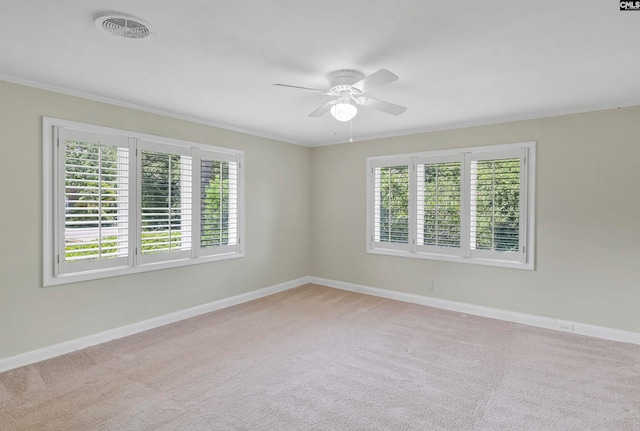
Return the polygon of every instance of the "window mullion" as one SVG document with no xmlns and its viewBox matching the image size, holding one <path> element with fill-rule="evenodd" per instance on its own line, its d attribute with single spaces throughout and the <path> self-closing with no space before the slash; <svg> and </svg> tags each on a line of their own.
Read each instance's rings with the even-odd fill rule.
<svg viewBox="0 0 640 431">
<path fill-rule="evenodd" d="M 224 187 L 223 162 L 218 162 L 219 166 L 220 176 L 220 186 L 218 192 L 218 197 L 220 204 L 219 210 L 220 212 L 218 220 L 218 230 L 220 233 L 220 245 L 224 244 L 223 224 L 224 204 L 225 204 L 224 199 L 223 193 Z"/>
<path fill-rule="evenodd" d="M 101 146 L 98 151 L 98 173 L 97 177 L 98 185 L 98 201 L 97 208 L 98 236 L 99 240 L 98 249 L 98 258 L 102 260 L 103 250 L 103 198 L 104 200 L 103 191 L 103 152 L 104 150 Z"/>
<path fill-rule="evenodd" d="M 138 246 L 139 236 L 138 234 L 141 230 L 141 221 L 138 200 L 139 168 L 138 170 L 140 156 L 137 146 L 138 140 L 134 138 L 128 138 L 129 158 L 128 164 L 129 168 L 129 180 L 128 189 L 129 197 L 128 201 L 129 221 L 129 229 L 128 233 L 129 247 L 129 257 L 128 262 L 129 266 L 133 266 L 137 265 L 138 255 Z"/>
<path fill-rule="evenodd" d="M 174 168 L 173 163 L 173 159 L 170 154 L 168 157 L 167 188 L 167 222 L 168 237 L 167 252 L 170 253 L 173 251 L 173 224 L 172 226 L 173 218 L 173 170 Z"/>
<path fill-rule="evenodd" d="M 412 156 L 409 166 L 408 202 L 409 206 L 408 211 L 408 224 L 409 244 L 409 248 L 412 253 L 415 253 L 417 249 L 417 158 Z"/>
<path fill-rule="evenodd" d="M 143 229 L 142 220 L 143 215 L 142 206 L 142 196 L 143 196 L 141 188 L 143 172 L 142 167 L 142 146 L 139 140 L 136 147 L 136 178 L 135 189 L 137 194 L 137 198 L 135 202 L 136 212 L 136 231 L 135 236 L 136 252 L 135 265 L 137 266 L 141 264 L 142 248 L 142 233 Z"/>
<path fill-rule="evenodd" d="M 393 198 L 394 197 L 393 190 L 393 184 L 391 175 L 389 175 L 388 180 L 387 189 L 388 187 L 389 192 L 387 195 L 387 207 L 391 209 L 394 201 Z M 389 216 L 389 220 L 387 232 L 388 238 L 392 239 L 393 235 L 393 232 L 391 220 L 393 219 L 393 214 L 390 209 Z"/>
<path fill-rule="evenodd" d="M 520 163 L 520 220 L 519 230 L 520 248 L 519 253 L 520 251 L 522 258 L 522 262 L 526 262 L 527 241 L 528 237 L 526 233 L 528 229 L 528 206 L 529 198 L 528 194 L 529 186 L 527 179 L 528 179 L 528 149 L 524 148 Z"/>
<path fill-rule="evenodd" d="M 191 256 L 196 258 L 199 254 L 200 246 L 201 242 L 200 238 L 201 226 L 200 214 L 201 196 L 201 154 L 198 150 L 192 149 L 192 175 L 191 179 L 192 189 L 191 212 L 191 221 L 192 225 L 191 238 Z"/>
<path fill-rule="evenodd" d="M 57 244 L 56 254 L 54 257 L 54 276 L 58 276 L 61 272 L 61 265 L 64 265 L 65 242 L 64 240 L 65 218 L 65 184 L 64 180 L 65 172 L 65 148 L 60 146 L 59 127 L 55 127 L 55 153 L 57 157 L 54 169 L 54 175 L 55 181 L 53 181 L 54 207 L 55 214 L 54 221 L 55 226 L 53 230 L 54 236 L 54 244 Z"/>
<path fill-rule="evenodd" d="M 462 256 L 467 258 L 470 257 L 471 225 L 471 153 L 463 153 L 463 159 L 461 168 L 460 219 L 461 250 Z"/>
</svg>

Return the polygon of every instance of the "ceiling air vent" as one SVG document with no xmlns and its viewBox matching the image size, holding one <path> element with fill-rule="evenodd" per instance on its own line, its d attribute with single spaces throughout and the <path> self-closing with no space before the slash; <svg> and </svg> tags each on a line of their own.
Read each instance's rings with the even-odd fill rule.
<svg viewBox="0 0 640 431">
<path fill-rule="evenodd" d="M 108 32 L 110 35 L 117 36 L 129 39 L 142 39 L 153 35 L 153 31 L 149 25 L 141 20 L 129 16 L 118 14 L 110 14 L 112 13 L 99 15 L 95 20 L 95 24 L 98 29 Z"/>
</svg>

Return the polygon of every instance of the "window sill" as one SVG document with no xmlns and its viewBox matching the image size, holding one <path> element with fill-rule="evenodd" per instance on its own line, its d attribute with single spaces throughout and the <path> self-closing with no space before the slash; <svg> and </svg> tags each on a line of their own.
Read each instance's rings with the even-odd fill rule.
<svg viewBox="0 0 640 431">
<path fill-rule="evenodd" d="M 399 250 L 376 248 L 367 249 L 368 254 L 382 255 L 423 259 L 454 262 L 466 264 L 470 264 L 517 269 L 534 271 L 535 267 L 533 262 L 521 262 L 505 260 L 478 258 L 466 257 L 451 255 L 420 252 L 411 252 L 403 250 Z"/>
<path fill-rule="evenodd" d="M 207 263 L 217 261 L 241 258 L 246 255 L 242 252 L 231 252 L 214 255 L 205 256 L 194 258 L 188 258 L 176 260 L 142 264 L 135 266 L 126 266 L 90 271 L 75 273 L 61 274 L 57 276 L 44 276 L 43 283 L 43 287 L 62 285 L 77 282 L 94 280 L 146 272 Z"/>
</svg>

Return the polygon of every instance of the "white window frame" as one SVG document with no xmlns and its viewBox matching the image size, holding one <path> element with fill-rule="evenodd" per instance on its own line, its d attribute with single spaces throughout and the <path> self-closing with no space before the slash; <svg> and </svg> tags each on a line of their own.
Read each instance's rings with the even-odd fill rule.
<svg viewBox="0 0 640 431">
<path fill-rule="evenodd" d="M 453 153 L 449 154 L 437 154 L 423 155 L 412 157 L 412 163 L 414 167 L 425 164 L 453 163 L 461 163 L 461 182 L 460 191 L 461 199 L 464 199 L 464 195 L 466 180 L 467 176 L 463 168 L 464 164 L 464 154 L 460 153 Z M 447 255 L 463 257 L 464 248 L 446 247 L 441 247 L 430 245 L 420 244 L 418 239 L 419 231 L 417 231 L 415 237 L 415 244 L 412 250 L 416 252 L 434 256 L 443 255 Z M 416 192 L 415 196 L 416 202 L 415 208 L 416 208 L 415 214 L 416 218 L 413 224 L 417 228 L 420 217 L 418 210 L 420 201 L 419 193 L 419 174 L 415 168 L 411 170 L 415 173 L 415 185 Z M 460 242 L 463 243 L 466 238 L 463 230 L 461 233 Z M 461 223 L 464 216 L 464 210 L 461 210 L 462 214 L 460 215 Z"/>
<path fill-rule="evenodd" d="M 387 168 L 397 166 L 403 166 L 411 163 L 411 159 L 408 157 L 398 157 L 391 159 L 380 159 L 372 160 L 370 172 L 373 172 L 377 168 Z M 408 243 L 392 242 L 383 243 L 386 250 L 405 251 L 410 250 L 410 246 L 413 226 L 411 224 L 411 220 L 409 220 L 409 232 Z M 380 232 L 375 227 L 375 220 L 372 212 L 371 223 L 371 232 L 372 237 L 371 241 L 377 244 L 383 244 L 374 240 L 380 236 Z M 412 201 L 411 196 L 415 193 L 412 189 L 412 176 L 414 173 L 409 169 L 408 173 L 409 179 L 409 213 L 413 213 Z M 368 182 L 371 186 L 371 197 L 373 197 L 375 186 L 372 182 Z M 372 200 L 371 205 L 372 210 L 375 211 L 374 203 Z"/>
<path fill-rule="evenodd" d="M 47 117 L 43 118 L 43 286 L 51 286 L 189 265 L 243 257 L 245 244 L 244 187 L 244 151 L 176 139 Z M 62 128 L 75 130 L 79 135 L 83 133 L 103 135 L 107 141 L 117 142 L 129 148 L 129 252 L 127 257 L 106 265 L 99 264 L 73 272 L 65 272 L 64 263 L 60 266 L 65 247 L 64 240 L 64 221 L 59 213 L 64 205 L 64 172 L 60 172 L 64 167 L 64 148 L 58 146 L 58 131 Z M 159 254 L 145 260 L 140 254 L 140 219 L 138 190 L 140 186 L 139 154 L 142 148 L 153 148 L 169 153 L 177 153 L 191 156 L 193 165 L 191 180 L 192 195 L 191 206 L 191 249 L 186 252 Z M 200 157 L 237 163 L 237 197 L 237 214 L 236 218 L 237 244 L 203 249 L 200 245 Z"/>
<path fill-rule="evenodd" d="M 139 265 L 162 263 L 172 260 L 179 260 L 190 259 L 193 253 L 193 226 L 191 226 L 191 248 L 187 250 L 172 251 L 167 253 L 156 253 L 146 254 L 142 253 L 142 213 L 138 205 L 136 213 L 136 222 L 131 226 L 136 229 L 135 248 L 134 256 L 136 264 Z M 136 143 L 136 147 L 137 153 L 135 159 L 137 173 L 135 183 L 138 192 L 142 183 L 142 157 L 139 155 L 144 151 L 175 155 L 183 157 L 191 157 L 192 149 L 185 146 L 174 146 L 168 147 L 164 142 L 139 139 Z M 192 172 L 189 182 L 192 194 L 196 183 L 195 177 Z M 194 215 L 192 211 L 189 218 L 192 220 Z M 195 161 L 191 158 L 191 163 L 195 165 Z M 193 212 L 194 206 L 192 202 L 191 207 Z"/>
<path fill-rule="evenodd" d="M 367 188 L 366 193 L 367 216 L 366 223 L 366 252 L 372 254 L 399 256 L 530 270 L 535 270 L 535 160 L 536 142 L 522 142 L 517 143 L 393 155 L 370 157 L 366 159 Z M 472 250 L 470 243 L 471 224 L 470 219 L 471 186 L 470 169 L 472 161 L 493 159 L 500 158 L 517 157 L 521 158 L 520 194 L 520 211 L 519 252 L 506 255 L 496 251 Z M 418 245 L 417 234 L 418 205 L 417 178 L 416 165 L 427 163 L 442 163 L 461 160 L 461 248 L 453 248 Z M 409 165 L 409 242 L 405 244 L 390 244 L 375 241 L 375 168 L 379 167 Z"/>
<path fill-rule="evenodd" d="M 194 156 L 196 160 L 212 160 L 232 163 L 236 163 L 238 166 L 235 173 L 230 173 L 230 180 L 232 179 L 241 185 L 241 178 L 240 162 L 234 154 L 223 154 L 206 149 L 194 149 Z M 199 241 L 194 244 L 195 256 L 199 258 L 218 254 L 231 253 L 235 251 L 236 246 L 232 245 L 220 245 L 213 247 L 203 248 Z M 236 211 L 238 211 L 238 216 L 234 225 L 235 235 L 239 238 L 244 237 L 243 230 L 240 225 L 240 219 L 244 219 L 242 211 L 244 207 L 241 198 L 244 194 L 238 185 L 235 195 L 229 197 L 230 201 L 236 202 Z M 192 229 L 198 232 L 201 232 L 201 221 L 200 212 L 197 212 L 192 215 L 193 219 Z M 194 187 L 201 177 L 201 163 L 194 163 L 193 169 Z M 193 192 L 194 206 L 195 209 L 201 209 L 201 195 L 198 190 Z"/>
</svg>

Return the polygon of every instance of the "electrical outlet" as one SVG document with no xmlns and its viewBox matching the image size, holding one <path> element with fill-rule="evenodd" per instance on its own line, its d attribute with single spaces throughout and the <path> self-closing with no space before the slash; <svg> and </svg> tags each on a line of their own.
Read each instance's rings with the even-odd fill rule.
<svg viewBox="0 0 640 431">
<path fill-rule="evenodd" d="M 434 291 L 434 284 L 433 280 L 427 280 L 426 285 L 426 290 L 432 292 Z"/>
<path fill-rule="evenodd" d="M 556 329 L 563 331 L 570 332 L 574 332 L 574 323 L 566 321 L 561 321 L 557 320 L 556 323 Z"/>
</svg>

